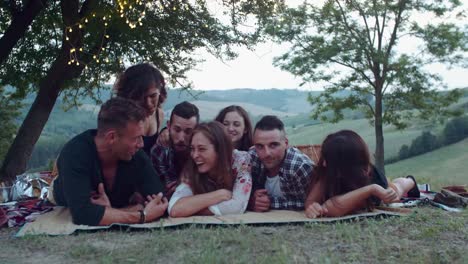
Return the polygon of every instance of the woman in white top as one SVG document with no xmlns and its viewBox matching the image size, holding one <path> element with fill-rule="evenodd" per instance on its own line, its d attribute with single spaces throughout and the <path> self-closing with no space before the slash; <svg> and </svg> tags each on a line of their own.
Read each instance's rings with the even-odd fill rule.
<svg viewBox="0 0 468 264">
<path fill-rule="evenodd" d="M 250 172 L 250 156 L 247 152 L 241 151 L 233 150 L 231 141 L 224 131 L 222 124 L 215 121 L 205 123 L 201 123 L 195 129 L 190 140 L 191 144 L 191 158 L 187 163 L 182 173 L 181 178 L 182 183 L 177 187 L 169 203 L 168 212 L 171 217 L 185 217 L 193 215 L 215 215 L 240 214 L 244 212 L 247 206 L 252 186 L 252 180 Z"/>
</svg>

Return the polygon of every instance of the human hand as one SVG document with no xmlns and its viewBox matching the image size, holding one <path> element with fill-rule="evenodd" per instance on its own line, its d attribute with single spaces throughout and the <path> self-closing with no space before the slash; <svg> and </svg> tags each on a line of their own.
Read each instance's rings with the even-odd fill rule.
<svg viewBox="0 0 468 264">
<path fill-rule="evenodd" d="M 156 144 L 165 147 L 169 147 L 170 145 L 170 140 L 169 131 L 166 127 L 166 129 L 161 130 L 156 142 Z"/>
<path fill-rule="evenodd" d="M 323 206 L 316 202 L 315 202 L 311 204 L 305 209 L 305 213 L 306 217 L 311 218 L 316 218 L 318 217 L 327 215 L 328 211 L 326 207 Z"/>
<path fill-rule="evenodd" d="M 167 198 L 163 197 L 162 193 L 157 194 L 159 195 L 149 195 L 147 196 L 147 200 L 145 203 L 145 207 L 144 209 L 146 213 L 146 222 L 150 222 L 160 217 L 164 214 L 167 209 L 168 205 L 168 201 Z"/>
<path fill-rule="evenodd" d="M 107 207 L 111 207 L 111 204 L 109 199 L 106 193 L 105 192 L 103 183 L 99 183 L 97 192 L 95 191 L 91 192 L 90 199 L 91 203 L 93 204 L 102 206 Z"/>
<path fill-rule="evenodd" d="M 259 189 L 254 192 L 249 201 L 249 205 L 252 210 L 256 212 L 264 212 L 269 210 L 271 202 L 266 189 Z"/>
<path fill-rule="evenodd" d="M 373 184 L 373 195 L 377 197 L 385 203 L 399 202 L 399 197 L 397 192 L 391 188 L 384 189 L 384 188 L 379 185 L 375 184 Z"/>
</svg>

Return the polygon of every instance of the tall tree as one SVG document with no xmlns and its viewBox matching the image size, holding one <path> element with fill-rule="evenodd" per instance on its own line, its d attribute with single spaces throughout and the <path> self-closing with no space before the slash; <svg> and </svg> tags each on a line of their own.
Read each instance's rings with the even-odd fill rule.
<svg viewBox="0 0 468 264">
<path fill-rule="evenodd" d="M 73 104 L 81 96 L 94 96 L 104 82 L 123 69 L 124 64 L 146 61 L 152 62 L 164 72 L 175 85 L 182 86 L 189 84 L 183 74 L 198 62 L 191 56 L 198 48 L 206 48 L 213 54 L 221 58 L 231 58 L 236 55 L 230 47 L 237 45 L 250 45 L 259 40 L 259 29 L 255 27 L 242 31 L 243 24 L 262 20 L 270 16 L 282 3 L 277 0 L 259 0 L 251 1 L 223 0 L 212 10 L 219 10 L 220 14 L 212 13 L 205 1 L 171 0 L 148 1 L 138 0 L 50 0 L 45 9 L 31 24 L 31 28 L 12 50 L 9 56 L 0 69 L 0 85 L 10 85 L 16 88 L 15 96 L 20 98 L 35 92 L 36 97 L 13 142 L 7 153 L 0 171 L 0 179 L 11 180 L 15 175 L 24 172 L 28 160 L 55 103 L 59 95 L 63 95 L 65 100 Z M 12 21 L 11 13 L 0 12 L 0 33 L 4 31 Z M 222 20 L 218 18 L 222 11 L 228 19 Z"/>
<path fill-rule="evenodd" d="M 462 20 L 466 18 L 462 11 L 457 14 L 460 4 L 458 0 L 328 0 L 322 5 L 317 5 L 305 3 L 299 7 L 285 9 L 282 16 L 270 19 L 267 31 L 277 42 L 289 42 L 293 45 L 288 52 L 275 59 L 275 64 L 297 76 L 302 77 L 304 83 L 317 82 L 317 86 L 324 84 L 325 91 L 316 97 L 309 96 L 309 101 L 315 106 L 312 117 L 328 121 L 336 122 L 342 119 L 344 109 L 360 109 L 374 125 L 376 138 L 375 165 L 384 172 L 384 145 L 383 124 L 391 124 L 401 129 L 408 125 L 404 122 L 415 115 L 426 119 L 434 115 L 454 114 L 445 107 L 458 98 L 459 93 L 456 89 L 443 94 L 437 90 L 445 86 L 440 76 L 427 71 L 425 66 L 435 63 L 445 63 L 452 66 L 466 63 L 466 52 L 468 48 L 468 40 L 467 28 L 462 28 L 462 23 L 452 22 L 456 19 Z M 404 48 L 419 43 L 418 51 L 406 52 Z M 421 18 L 433 18 L 424 23 Z M 334 115 L 323 115 L 330 110 Z"/>
</svg>

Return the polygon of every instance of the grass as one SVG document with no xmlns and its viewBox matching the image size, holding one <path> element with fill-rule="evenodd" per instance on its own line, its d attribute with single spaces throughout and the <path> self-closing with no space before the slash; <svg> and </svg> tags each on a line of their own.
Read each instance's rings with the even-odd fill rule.
<svg viewBox="0 0 468 264">
<path fill-rule="evenodd" d="M 468 174 L 467 170 L 468 166 L 468 138 L 462 141 L 425 154 L 401 161 L 386 166 L 386 174 L 392 178 L 404 176 L 411 174 L 415 176 L 421 182 L 428 182 L 436 189 L 440 189 L 442 186 L 454 184 L 468 184 Z"/>
<path fill-rule="evenodd" d="M 343 263 L 391 263 L 395 262 L 408 263 L 466 263 L 468 259 L 466 252 L 468 248 L 468 213 L 451 214 L 439 209 L 419 208 L 412 215 L 397 218 L 369 219 L 331 224 L 314 223 L 293 225 L 220 227 L 216 226 L 191 226 L 179 228 L 159 229 L 131 232 L 124 230 L 114 230 L 80 233 L 75 235 L 59 237 L 43 236 L 30 236 L 22 238 L 10 238 L 11 229 L 0 229 L 0 258 L 3 263 L 43 263 L 46 259 L 49 264 L 56 263 L 231 263 Z"/>
</svg>

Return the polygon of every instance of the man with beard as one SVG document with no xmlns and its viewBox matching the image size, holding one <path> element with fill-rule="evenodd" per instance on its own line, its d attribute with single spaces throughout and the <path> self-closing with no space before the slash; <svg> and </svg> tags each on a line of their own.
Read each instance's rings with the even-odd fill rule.
<svg viewBox="0 0 468 264">
<path fill-rule="evenodd" d="M 309 184 L 313 167 L 313 163 L 309 157 L 301 152 L 296 148 L 288 146 L 288 140 L 284 128 L 283 122 L 275 116 L 265 116 L 255 125 L 253 142 L 255 147 L 250 150 L 252 168 L 253 190 L 249 204 L 249 208 L 254 211 L 261 212 L 271 209 L 282 209 L 303 210 Z"/>
<path fill-rule="evenodd" d="M 167 199 L 162 197 L 163 186 L 158 178 L 149 158 L 141 149 L 143 147 L 144 121 L 146 117 L 146 113 L 144 109 L 132 100 L 116 97 L 103 104 L 98 115 L 97 129 L 88 130 L 70 140 L 62 149 L 57 161 L 58 176 L 53 182 L 50 200 L 58 205 L 69 207 L 74 224 L 91 225 L 109 225 L 113 223 L 143 223 L 152 221 L 163 215 L 168 206 Z M 131 204 L 130 199 L 136 193 L 145 198 L 140 204 Z"/>
<path fill-rule="evenodd" d="M 167 123 L 167 128 L 169 132 L 169 146 L 163 146 L 163 144 L 156 144 L 151 151 L 151 159 L 158 175 L 165 185 L 166 196 L 170 197 L 175 190 L 178 178 L 186 161 L 189 160 L 190 150 L 190 143 L 189 141 L 195 127 L 199 121 L 199 111 L 196 106 L 186 101 L 185 101 L 175 106 Z"/>
</svg>

